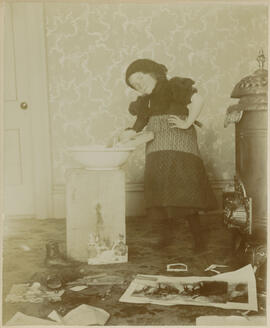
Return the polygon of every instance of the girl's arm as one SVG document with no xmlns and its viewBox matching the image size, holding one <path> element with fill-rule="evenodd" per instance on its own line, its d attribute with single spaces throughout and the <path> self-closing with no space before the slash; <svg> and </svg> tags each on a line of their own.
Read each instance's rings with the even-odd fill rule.
<svg viewBox="0 0 270 328">
<path fill-rule="evenodd" d="M 145 126 L 147 125 L 149 118 L 149 107 L 148 109 L 149 103 L 149 95 L 145 95 L 143 96 L 139 96 L 136 101 L 131 102 L 129 106 L 129 111 L 132 115 L 136 115 L 137 117 L 135 122 L 131 129 L 136 130 L 134 131 L 138 132 L 142 131 Z"/>
<path fill-rule="evenodd" d="M 119 141 L 127 141 L 139 132 L 142 131 L 147 124 L 149 120 L 148 109 L 149 100 L 149 96 L 145 96 L 139 96 L 136 101 L 131 102 L 129 107 L 129 111 L 132 115 L 136 115 L 136 120 L 132 127 L 130 128 L 125 129 L 118 137 Z"/>
<path fill-rule="evenodd" d="M 181 120 L 178 116 L 174 115 L 170 115 L 169 119 L 168 120 L 171 126 L 171 128 L 175 128 L 188 129 L 195 121 L 199 115 L 203 107 L 203 100 L 201 96 L 197 93 L 194 93 L 191 99 L 192 100 L 190 104 L 188 106 L 189 110 L 189 114 L 186 120 Z"/>
<path fill-rule="evenodd" d="M 133 137 L 139 132 L 142 131 L 148 122 L 148 117 L 144 117 L 140 116 L 139 118 L 138 116 L 132 128 L 128 128 L 123 131 L 118 137 L 118 142 L 124 142 L 129 140 Z"/>
<path fill-rule="evenodd" d="M 149 120 L 149 117 L 145 115 L 141 115 L 139 116 L 138 116 L 132 128 L 134 130 L 137 132 L 138 132 L 142 131 L 147 124 Z"/>
</svg>

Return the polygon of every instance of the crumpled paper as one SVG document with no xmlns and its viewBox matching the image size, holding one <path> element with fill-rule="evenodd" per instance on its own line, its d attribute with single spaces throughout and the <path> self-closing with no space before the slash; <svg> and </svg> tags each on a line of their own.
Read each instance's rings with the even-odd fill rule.
<svg viewBox="0 0 270 328">
<path fill-rule="evenodd" d="M 13 285 L 9 293 L 6 297 L 5 301 L 8 302 L 15 303 L 20 302 L 41 303 L 46 299 L 53 302 L 61 301 L 61 297 L 64 293 L 64 290 L 56 291 L 48 291 L 41 287 L 39 283 L 35 283 L 30 286 L 30 284 L 19 284 Z"/>
<path fill-rule="evenodd" d="M 104 310 L 99 308 L 84 304 L 83 304 L 67 313 L 62 319 L 62 322 L 66 325 L 80 325 L 84 326 L 91 325 L 103 325 L 106 323 L 110 316 L 110 314 Z"/>
<path fill-rule="evenodd" d="M 55 321 L 46 320 L 32 316 L 26 315 L 18 311 L 6 324 L 6 326 L 13 326 L 20 325 L 24 326 L 35 325 L 43 325 L 72 326 L 106 325 L 104 324 L 109 320 L 110 314 L 104 310 L 99 308 L 84 304 L 82 304 L 69 312 L 63 317 L 58 314 L 55 310 L 50 313 L 47 317 Z"/>
<path fill-rule="evenodd" d="M 37 326 L 41 325 L 46 326 L 50 325 L 54 325 L 58 326 L 59 324 L 56 322 L 31 316 L 25 315 L 24 313 L 18 312 L 4 325 L 9 326 L 19 326 L 17 325 L 24 326 L 28 326 L 33 325 Z"/>
</svg>

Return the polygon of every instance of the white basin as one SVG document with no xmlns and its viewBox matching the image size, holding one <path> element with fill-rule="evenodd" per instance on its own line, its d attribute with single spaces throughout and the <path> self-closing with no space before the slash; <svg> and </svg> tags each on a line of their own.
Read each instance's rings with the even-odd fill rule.
<svg viewBox="0 0 270 328">
<path fill-rule="evenodd" d="M 123 165 L 127 160 L 130 154 L 135 148 L 133 147 L 117 147 L 107 148 L 104 146 L 76 146 L 78 147 L 73 147 L 69 149 L 74 159 L 79 163 L 86 169 L 101 170 L 116 169 Z"/>
</svg>

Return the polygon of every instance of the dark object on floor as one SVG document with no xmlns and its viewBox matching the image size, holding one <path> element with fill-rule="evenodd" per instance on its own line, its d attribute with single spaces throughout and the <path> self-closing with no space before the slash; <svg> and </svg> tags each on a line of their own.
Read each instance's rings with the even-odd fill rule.
<svg viewBox="0 0 270 328">
<path fill-rule="evenodd" d="M 58 275 L 54 274 L 53 275 L 49 275 L 47 278 L 47 287 L 51 289 L 58 289 L 62 287 L 62 283 L 61 280 Z"/>
<path fill-rule="evenodd" d="M 45 265 L 50 266 L 56 265 L 59 266 L 66 266 L 70 265 L 70 263 L 66 261 L 66 260 L 62 254 L 60 252 L 58 243 L 54 241 L 51 241 L 46 244 L 46 252 Z"/>
<path fill-rule="evenodd" d="M 199 281 L 201 282 L 195 284 L 192 289 L 192 293 L 193 293 L 199 296 L 207 296 L 214 295 L 227 294 L 228 288 L 228 282 L 224 281 Z"/>
<path fill-rule="evenodd" d="M 115 275 L 104 273 L 100 273 L 102 274 L 95 275 L 91 275 L 85 276 L 74 281 L 68 282 L 67 285 L 69 286 L 73 286 L 88 285 L 86 286 L 95 285 L 114 285 L 123 284 L 124 282 L 124 278 L 119 275 Z"/>
</svg>

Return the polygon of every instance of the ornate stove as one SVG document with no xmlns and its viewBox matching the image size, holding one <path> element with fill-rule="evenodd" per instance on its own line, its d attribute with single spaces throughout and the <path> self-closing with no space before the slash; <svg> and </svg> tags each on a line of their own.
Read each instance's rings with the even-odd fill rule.
<svg viewBox="0 0 270 328">
<path fill-rule="evenodd" d="M 264 68 L 265 58 L 262 49 L 257 58 L 260 67 L 253 74 L 243 78 L 235 87 L 232 92 L 231 97 L 240 99 L 238 103 L 229 107 L 226 114 L 224 125 L 226 127 L 231 123 L 235 124 L 236 173 L 234 187 L 231 192 L 224 192 L 223 196 L 224 216 L 224 221 L 229 228 L 234 228 L 238 237 L 235 240 L 235 251 L 241 243 L 245 245 L 245 252 L 252 249 L 252 264 L 256 266 L 256 257 L 258 252 L 266 258 L 267 226 L 267 130 L 268 114 L 267 109 L 268 71 Z"/>
</svg>

